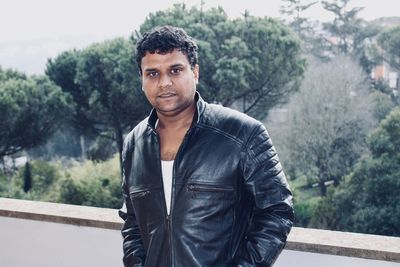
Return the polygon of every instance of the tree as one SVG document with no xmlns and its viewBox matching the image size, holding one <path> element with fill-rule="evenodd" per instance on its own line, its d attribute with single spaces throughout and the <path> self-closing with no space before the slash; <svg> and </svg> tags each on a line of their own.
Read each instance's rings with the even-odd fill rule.
<svg viewBox="0 0 400 267">
<path fill-rule="evenodd" d="M 37 160 L 33 160 L 26 164 L 24 168 L 20 168 L 13 176 L 9 183 L 9 188 L 7 192 L 0 192 L 0 197 L 8 197 L 20 199 L 25 199 L 41 201 L 56 202 L 60 190 L 57 187 L 61 178 L 62 172 L 65 166 L 62 167 L 60 163 Z"/>
<path fill-rule="evenodd" d="M 400 26 L 398 26 L 390 29 L 382 33 L 378 38 L 378 42 L 385 52 L 384 58 L 385 58 L 387 62 L 389 62 L 391 66 L 400 71 Z"/>
<path fill-rule="evenodd" d="M 72 111 L 72 116 L 68 117 L 70 123 L 83 135 L 89 133 L 90 125 L 89 120 L 85 111 L 89 108 L 90 91 L 86 91 L 77 83 L 76 78 L 78 60 L 80 59 L 80 51 L 74 49 L 72 50 L 63 52 L 55 58 L 48 60 L 45 71 L 46 75 L 65 92 L 72 97 L 74 107 Z"/>
<path fill-rule="evenodd" d="M 39 159 L 50 161 L 59 158 L 82 158 L 82 147 L 81 143 L 82 137 L 79 133 L 66 122 L 65 124 L 61 125 L 51 138 L 43 145 L 34 148 L 27 151 L 30 158 Z M 71 116 L 65 116 L 68 117 L 73 117 Z"/>
<path fill-rule="evenodd" d="M 308 1 L 305 3 L 300 0 L 282 0 L 283 4 L 282 3 L 280 13 L 285 16 L 287 16 L 289 20 L 287 23 L 294 31 L 301 40 L 302 48 L 304 53 L 312 55 L 324 61 L 329 60 L 329 43 L 325 37 L 322 33 L 315 30 L 316 26 L 316 22 L 311 22 L 308 18 L 304 16 L 304 12 L 308 10 L 311 7 L 318 3 L 318 1 Z"/>
<path fill-rule="evenodd" d="M 304 5 L 301 0 L 282 0 L 283 4 L 282 4 L 280 12 L 281 14 L 289 16 L 292 19 L 289 22 L 289 26 L 296 32 L 300 39 L 304 40 L 308 38 L 309 34 L 308 34 L 311 30 L 310 23 L 308 18 L 302 16 L 302 13 L 317 3 L 317 1 L 310 2 Z"/>
<path fill-rule="evenodd" d="M 337 57 L 333 61 L 324 64 L 314 63 L 307 72 L 300 91 L 289 103 L 290 127 L 287 132 L 288 136 L 286 144 L 289 151 L 289 166 L 308 178 L 310 184 L 317 182 L 319 186 L 321 195 L 326 196 L 326 187 L 325 182 L 332 180 L 337 186 L 343 176 L 349 173 L 352 167 L 366 150 L 366 137 L 369 130 L 372 126 L 372 117 L 370 109 L 366 79 L 358 65 L 346 57 Z"/>
<path fill-rule="evenodd" d="M 30 166 L 29 162 L 26 162 L 24 169 L 24 178 L 23 189 L 25 193 L 29 191 L 32 187 L 32 175 Z"/>
<path fill-rule="evenodd" d="M 376 90 L 372 93 L 371 97 L 373 104 L 373 114 L 377 121 L 380 121 L 384 119 L 391 111 L 395 106 L 395 104 L 391 99 L 389 95 L 380 91 Z"/>
<path fill-rule="evenodd" d="M 400 187 L 400 108 L 396 108 L 380 124 L 368 138 L 368 143 L 371 155 L 360 162 L 346 179 L 346 181 L 335 191 L 330 199 L 327 199 L 325 205 L 330 205 L 335 210 L 329 214 L 334 222 L 332 229 L 395 236 L 400 236 L 400 231 L 398 225 L 400 218 L 400 196 L 398 192 Z M 318 215 L 318 219 L 327 215 L 322 213 Z M 317 222 L 321 221 L 317 219 L 313 220 Z"/>
<path fill-rule="evenodd" d="M 328 1 L 322 1 L 323 8 L 335 15 L 333 22 L 328 22 L 323 24 L 325 30 L 327 30 L 337 40 L 331 42 L 334 49 L 332 50 L 337 54 L 342 54 L 355 57 L 360 63 L 366 73 L 370 73 L 372 67 L 374 63 L 372 59 L 368 57 L 367 46 L 366 40 L 370 40 L 379 33 L 379 29 L 377 26 L 367 22 L 358 17 L 359 12 L 364 8 L 362 7 L 357 7 L 349 8 L 348 5 L 351 0 L 332 0 Z"/>
<path fill-rule="evenodd" d="M 116 156 L 111 159 L 100 163 L 95 163 L 91 161 L 84 161 L 83 164 L 74 165 L 65 171 L 65 177 L 58 182 L 57 186 L 57 201 L 63 203 L 111 208 L 115 209 L 121 207 L 122 203 L 121 194 L 120 177 L 118 163 L 118 157 Z"/>
<path fill-rule="evenodd" d="M 100 138 L 107 138 L 116 143 L 117 149 L 121 156 L 123 141 L 123 134 L 130 129 L 147 115 L 149 111 L 149 106 L 142 93 L 137 68 L 134 62 L 134 48 L 131 42 L 122 38 L 116 39 L 92 45 L 80 51 L 73 51 L 62 54 L 54 60 L 49 60 L 46 71 L 47 75 L 65 91 L 71 95 L 74 102 L 74 111 L 75 125 L 84 131 L 94 134 Z"/>
<path fill-rule="evenodd" d="M 23 150 L 31 148 L 44 143 L 54 132 L 63 118 L 69 107 L 67 97 L 62 93 L 61 89 L 52 83 L 47 77 L 37 76 L 29 77 L 14 71 L 0 69 L 0 113 L 3 117 L 0 121 L 0 157 L 11 155 Z"/>
<path fill-rule="evenodd" d="M 263 118 L 273 106 L 286 101 L 289 96 L 298 89 L 298 82 L 305 70 L 305 61 L 299 57 L 301 52 L 299 41 L 289 28 L 273 19 L 252 17 L 246 11 L 243 19 L 229 20 L 223 8 L 214 8 L 207 11 L 200 10 L 194 7 L 189 10 L 184 4 L 179 4 L 170 9 L 150 14 L 137 33 L 131 35 L 134 42 L 146 31 L 155 26 L 166 24 L 182 27 L 195 38 L 199 46 L 200 84 L 198 88 L 203 97 L 209 102 L 220 103 L 225 106 L 232 106 L 256 117 Z"/>
</svg>

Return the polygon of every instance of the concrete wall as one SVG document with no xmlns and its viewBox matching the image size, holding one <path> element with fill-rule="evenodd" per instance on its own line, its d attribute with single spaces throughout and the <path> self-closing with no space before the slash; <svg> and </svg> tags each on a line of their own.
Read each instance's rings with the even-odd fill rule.
<svg viewBox="0 0 400 267">
<path fill-rule="evenodd" d="M 60 204 L 6 199 L 0 197 L 0 267 L 92 267 L 115 267 L 122 266 L 122 238 L 120 234 L 121 220 L 118 216 L 116 210 Z M 300 228 L 294 228 L 290 234 L 286 248 L 273 267 L 400 267 L 400 238 Z"/>
<path fill-rule="evenodd" d="M 400 267 L 400 263 L 374 260 L 351 257 L 339 256 L 306 252 L 297 251 L 289 250 L 284 250 L 274 265 L 274 267 Z"/>
<path fill-rule="evenodd" d="M 123 266 L 122 261 L 122 243 L 119 231 L 101 228 L 90 227 L 38 221 L 14 218 L 0 217 L 0 267 L 71 267 L 112 267 Z"/>
</svg>

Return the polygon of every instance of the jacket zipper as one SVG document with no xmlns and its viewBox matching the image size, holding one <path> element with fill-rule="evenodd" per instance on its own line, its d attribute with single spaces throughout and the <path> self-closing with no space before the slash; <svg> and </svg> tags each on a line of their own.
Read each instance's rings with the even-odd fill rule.
<svg viewBox="0 0 400 267">
<path fill-rule="evenodd" d="M 169 262 L 169 265 L 167 265 L 173 267 L 172 262 L 172 239 L 171 222 L 171 218 L 169 214 L 167 214 L 166 219 L 167 226 L 168 242 L 170 251 L 171 252 L 167 254 L 168 256 L 167 262 Z"/>
<path fill-rule="evenodd" d="M 135 199 L 143 197 L 151 193 L 151 191 L 149 190 L 145 190 L 141 191 L 130 193 L 130 197 L 133 199 Z"/>
<path fill-rule="evenodd" d="M 170 210 L 170 214 L 167 214 L 167 219 L 169 223 L 169 234 L 170 236 L 169 241 L 171 252 L 170 266 L 173 267 L 174 265 L 175 267 L 173 253 L 174 255 L 174 250 L 172 246 L 173 237 L 172 232 L 172 223 L 173 205 L 175 192 L 175 188 L 176 187 L 172 186 L 171 195 Z M 177 154 L 176 154 L 173 166 L 172 185 L 176 184 L 175 183 L 176 171 L 176 165 L 178 160 L 178 156 L 179 156 L 184 146 L 187 141 L 189 135 L 192 131 L 194 127 L 191 127 L 186 133 L 183 139 L 181 144 L 178 149 Z"/>
<path fill-rule="evenodd" d="M 172 184 L 171 197 L 170 208 L 170 212 L 168 215 L 168 211 L 166 206 L 166 202 L 164 200 L 164 208 L 166 216 L 167 229 L 167 233 L 169 237 L 168 240 L 170 252 L 169 255 L 169 261 L 170 265 L 168 265 L 172 267 L 174 266 L 173 259 L 173 253 L 174 255 L 172 244 L 173 235 L 172 234 L 172 223 L 173 205 L 174 193 L 175 189 L 173 185 L 174 185 L 175 177 L 175 167 L 177 160 L 179 154 L 187 139 L 187 138 L 194 127 L 191 127 L 187 132 L 184 137 L 181 144 L 178 149 L 177 154 L 176 154 L 173 166 Z M 162 187 L 163 185 L 162 175 L 161 162 L 160 141 L 160 139 L 158 133 L 153 129 L 152 129 L 155 134 L 157 138 L 158 144 L 158 154 L 159 158 L 158 161 L 160 177 L 161 177 L 161 181 Z M 163 186 L 163 190 L 163 191 L 165 195 L 165 190 Z"/>
<path fill-rule="evenodd" d="M 172 186 L 171 194 L 171 198 L 170 213 L 168 214 L 167 206 L 165 198 L 165 191 L 162 174 L 161 161 L 160 140 L 158 133 L 153 129 L 153 131 L 157 138 L 158 146 L 158 160 L 157 160 L 159 168 L 159 172 L 164 195 L 164 211 L 166 222 L 167 231 L 168 239 L 168 245 L 169 253 L 167 253 L 167 262 L 170 264 L 166 266 L 173 266 L 172 259 L 173 250 L 172 247 L 172 233 L 171 228 L 172 228 L 171 224 L 172 204 L 173 193 L 173 188 Z M 173 169 L 172 184 L 173 186 L 174 178 L 174 166 Z M 175 166 L 175 161 L 174 164 Z"/>
<path fill-rule="evenodd" d="M 187 187 L 188 191 L 203 192 L 230 192 L 234 191 L 233 187 L 225 187 L 210 185 L 204 185 L 192 184 L 188 184 Z"/>
</svg>

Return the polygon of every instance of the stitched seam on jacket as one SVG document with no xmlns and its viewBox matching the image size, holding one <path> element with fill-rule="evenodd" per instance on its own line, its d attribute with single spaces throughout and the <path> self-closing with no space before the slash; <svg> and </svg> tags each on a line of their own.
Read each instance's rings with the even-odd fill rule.
<svg viewBox="0 0 400 267">
<path fill-rule="evenodd" d="M 208 125 L 200 123 L 199 122 L 196 126 L 199 128 L 205 129 L 209 129 L 216 133 L 218 133 L 230 139 L 235 142 L 240 146 L 244 145 L 243 144 L 243 141 L 235 136 L 230 134 L 226 132 L 221 130 L 218 128 Z"/>
</svg>

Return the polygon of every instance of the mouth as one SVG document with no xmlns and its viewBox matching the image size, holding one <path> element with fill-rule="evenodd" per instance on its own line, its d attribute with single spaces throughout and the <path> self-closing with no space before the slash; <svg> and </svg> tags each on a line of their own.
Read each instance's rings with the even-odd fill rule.
<svg viewBox="0 0 400 267">
<path fill-rule="evenodd" d="M 171 92 L 165 92 L 167 93 L 163 93 L 157 96 L 160 98 L 168 98 L 176 96 L 176 94 Z"/>
</svg>

